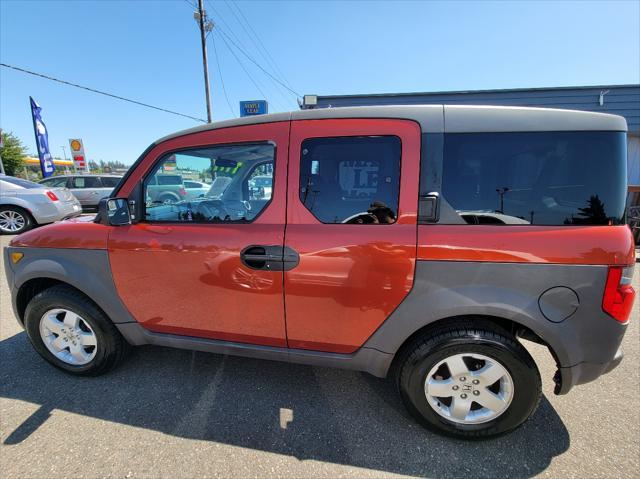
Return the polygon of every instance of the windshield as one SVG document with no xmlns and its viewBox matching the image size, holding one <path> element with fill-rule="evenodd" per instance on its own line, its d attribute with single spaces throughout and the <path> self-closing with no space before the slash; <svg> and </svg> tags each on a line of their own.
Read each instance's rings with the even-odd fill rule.
<svg viewBox="0 0 640 479">
<path fill-rule="evenodd" d="M 7 176 L 0 177 L 0 181 L 8 183 L 13 186 L 27 189 L 42 188 L 42 185 L 26 180 L 19 178 Z"/>
</svg>

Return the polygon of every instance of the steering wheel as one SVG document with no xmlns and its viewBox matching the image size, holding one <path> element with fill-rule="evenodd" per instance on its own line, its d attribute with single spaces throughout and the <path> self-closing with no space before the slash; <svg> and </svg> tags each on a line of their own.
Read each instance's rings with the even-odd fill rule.
<svg viewBox="0 0 640 479">
<path fill-rule="evenodd" d="M 347 218 L 342 221 L 343 224 L 376 224 L 380 222 L 377 217 L 371 213 L 367 212 L 361 212 L 353 215 Z"/>
<path fill-rule="evenodd" d="M 231 218 L 231 216 L 226 209 L 223 200 L 206 200 L 198 203 L 196 207 L 196 212 L 202 214 L 206 219 L 210 220 L 217 217 L 223 220 L 227 218 Z"/>
</svg>

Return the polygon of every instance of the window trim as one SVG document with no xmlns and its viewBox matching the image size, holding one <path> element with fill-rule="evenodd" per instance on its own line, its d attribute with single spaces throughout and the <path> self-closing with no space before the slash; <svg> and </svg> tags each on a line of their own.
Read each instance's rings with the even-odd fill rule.
<svg viewBox="0 0 640 479">
<path fill-rule="evenodd" d="M 402 171 L 404 152 L 404 145 L 401 137 L 395 134 L 384 134 L 364 135 L 344 135 L 322 136 L 314 136 L 306 137 L 300 141 L 299 175 L 298 182 L 298 189 L 297 198 L 301 205 L 319 224 L 326 225 L 357 226 L 392 226 L 398 224 L 398 219 L 400 216 L 400 203 L 402 184 Z M 398 175 L 398 185 L 397 200 L 395 214 L 395 219 L 393 223 L 372 223 L 368 224 L 346 223 L 326 223 L 320 220 L 302 201 L 300 196 L 302 181 L 302 155 L 304 142 L 310 140 L 327 139 L 381 138 L 396 138 L 400 144 L 400 153 Z"/>
<path fill-rule="evenodd" d="M 136 223 L 171 225 L 238 225 L 254 223 L 269 207 L 275 195 L 276 173 L 276 165 L 278 149 L 276 142 L 273 140 L 260 140 L 258 141 L 253 141 L 207 144 L 167 150 L 160 154 L 144 174 L 139 182 L 140 190 L 137 196 L 141 209 L 140 219 Z M 273 185 L 271 197 L 258 214 L 252 220 L 212 221 L 192 221 L 188 222 L 176 221 L 164 221 L 150 220 L 146 218 L 147 210 L 145 196 L 145 183 L 150 176 L 155 172 L 160 162 L 166 157 L 173 154 L 195 150 L 200 150 L 208 148 L 246 146 L 251 145 L 269 145 L 273 146 Z"/>
</svg>

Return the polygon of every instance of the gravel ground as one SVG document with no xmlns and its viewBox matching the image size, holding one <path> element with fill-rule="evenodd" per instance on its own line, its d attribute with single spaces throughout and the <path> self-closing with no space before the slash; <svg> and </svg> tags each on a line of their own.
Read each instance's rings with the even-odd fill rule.
<svg viewBox="0 0 640 479">
<path fill-rule="evenodd" d="M 0 282 L 0 469 L 3 478 L 48 477 L 323 477 L 494 477 L 637 478 L 640 467 L 640 397 L 638 300 L 623 344 L 626 356 L 619 368 L 594 383 L 578 387 L 564 397 L 552 395 L 554 362 L 543 347 L 527 344 L 542 372 L 544 397 L 534 417 L 513 434 L 483 442 L 466 442 L 439 437 L 424 430 L 407 415 L 390 383 L 360 373 L 144 346 L 134 351 L 123 366 L 108 375 L 96 378 L 73 378 L 46 364 L 31 348 L 24 332 L 16 325 L 10 305 L 8 289 L 3 273 Z M 638 269 L 633 282 L 640 289 Z M 8 237 L 2 237 L 0 245 L 7 245 Z"/>
</svg>

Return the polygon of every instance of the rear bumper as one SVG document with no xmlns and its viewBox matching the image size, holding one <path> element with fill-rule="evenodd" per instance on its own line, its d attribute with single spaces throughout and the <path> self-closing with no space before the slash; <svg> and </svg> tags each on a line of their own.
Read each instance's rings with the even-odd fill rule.
<svg viewBox="0 0 640 479">
<path fill-rule="evenodd" d="M 617 367 L 621 362 L 624 356 L 623 349 L 619 348 L 610 362 L 604 363 L 581 363 L 571 367 L 560 367 L 557 372 L 554 378 L 555 384 L 554 393 L 558 395 L 563 395 L 569 392 L 574 386 L 594 381 L 602 375 L 608 373 Z"/>
<path fill-rule="evenodd" d="M 71 201 L 69 202 L 61 202 L 45 208 L 34 209 L 32 212 L 34 218 L 38 224 L 46 224 L 74 217 L 79 215 L 82 213 L 82 209 L 77 201 Z"/>
</svg>

